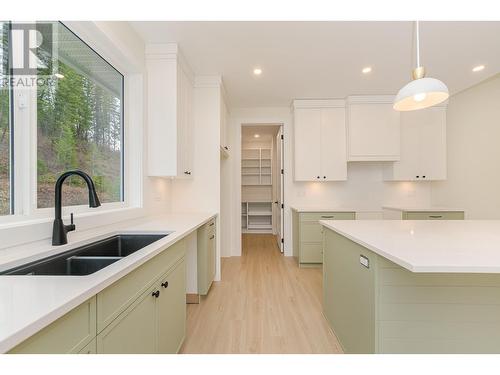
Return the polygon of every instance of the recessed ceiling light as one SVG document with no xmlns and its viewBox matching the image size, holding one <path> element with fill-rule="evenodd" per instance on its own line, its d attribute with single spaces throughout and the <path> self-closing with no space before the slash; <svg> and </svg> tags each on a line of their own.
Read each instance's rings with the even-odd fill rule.
<svg viewBox="0 0 500 375">
<path fill-rule="evenodd" d="M 365 67 L 362 69 L 362 73 L 364 74 L 367 74 L 371 72 L 372 70 L 372 68 L 368 66 L 369 67 Z"/>
<path fill-rule="evenodd" d="M 59 73 L 55 73 L 54 76 L 59 79 L 65 78 L 64 77 L 64 75 Z"/>
<path fill-rule="evenodd" d="M 258 138 L 261 136 L 258 134 L 254 134 L 254 138 Z"/>
<path fill-rule="evenodd" d="M 472 70 L 473 72 L 477 72 L 481 71 L 485 69 L 485 65 L 477 65 L 479 66 L 475 66 Z"/>
<path fill-rule="evenodd" d="M 253 71 L 254 75 L 258 75 L 257 76 L 262 74 L 262 69 L 260 68 L 255 68 Z"/>
</svg>

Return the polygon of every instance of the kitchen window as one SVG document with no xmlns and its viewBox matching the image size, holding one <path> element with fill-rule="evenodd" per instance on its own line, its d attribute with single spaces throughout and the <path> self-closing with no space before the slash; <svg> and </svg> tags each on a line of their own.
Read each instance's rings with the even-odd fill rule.
<svg viewBox="0 0 500 375">
<path fill-rule="evenodd" d="M 123 149 L 123 75 L 112 66 L 61 23 L 54 23 L 57 42 L 57 71 L 53 74 L 55 78 L 38 87 L 36 100 L 37 112 L 37 208 L 54 207 L 54 185 L 58 176 L 66 170 L 81 169 L 92 177 L 102 203 L 119 202 L 123 201 L 123 165 L 122 161 Z M 63 204 L 67 206 L 88 204 L 88 192 L 84 181 L 77 177 L 68 178 L 63 195 Z M 46 68 L 39 69 L 39 74 L 50 75 L 52 66 L 48 63 Z"/>
<path fill-rule="evenodd" d="M 4 84 L 0 85 L 0 215 L 14 214 L 27 216 L 40 215 L 41 209 L 54 207 L 54 185 L 59 175 L 65 171 L 73 169 L 83 170 L 93 178 L 101 202 L 113 208 L 124 206 L 124 76 L 61 22 L 41 22 L 37 28 L 40 39 L 51 39 L 51 49 L 44 49 L 43 45 L 36 50 L 37 60 L 35 77 L 38 83 L 29 88 Z M 18 42 L 15 36 L 16 23 L 1 22 L 0 78 L 2 83 L 6 82 L 5 77 L 16 77 L 12 70 L 15 53 L 11 53 Z M 88 196 L 86 185 L 80 178 L 68 178 L 63 189 L 63 206 L 87 206 Z"/>
<path fill-rule="evenodd" d="M 0 215 L 7 215 L 11 213 L 11 178 L 10 145 L 11 141 L 10 120 L 10 90 L 5 82 L 1 79 L 0 84 Z M 0 22 L 0 78 L 8 75 L 8 55 L 9 35 L 8 30 L 9 24 L 5 22 Z"/>
</svg>

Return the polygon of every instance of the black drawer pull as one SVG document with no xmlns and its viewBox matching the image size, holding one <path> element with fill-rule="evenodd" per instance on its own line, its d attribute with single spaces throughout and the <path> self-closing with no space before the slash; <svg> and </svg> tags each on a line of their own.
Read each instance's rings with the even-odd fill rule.
<svg viewBox="0 0 500 375">
<path fill-rule="evenodd" d="M 208 225 L 210 226 L 214 226 L 214 224 L 216 223 L 212 222 Z"/>
<path fill-rule="evenodd" d="M 169 285 L 168 281 L 164 281 L 166 282 L 161 283 L 161 285 L 163 288 L 167 288 Z"/>
<path fill-rule="evenodd" d="M 158 298 L 160 294 L 160 292 L 161 291 L 157 290 L 153 292 L 152 295 L 153 297 Z"/>
<path fill-rule="evenodd" d="M 439 219 L 437 218 L 441 218 L 444 216 L 440 215 L 429 215 L 430 218 Z"/>
<path fill-rule="evenodd" d="M 210 240 L 214 239 L 215 235 L 213 235 L 209 238 Z"/>
<path fill-rule="evenodd" d="M 329 219 L 334 218 L 334 215 L 325 215 L 321 216 L 321 218 Z"/>
</svg>

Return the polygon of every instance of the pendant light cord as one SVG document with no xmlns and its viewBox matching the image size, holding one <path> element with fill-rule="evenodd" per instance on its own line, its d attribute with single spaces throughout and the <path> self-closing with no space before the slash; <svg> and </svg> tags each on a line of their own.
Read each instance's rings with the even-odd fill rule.
<svg viewBox="0 0 500 375">
<path fill-rule="evenodd" d="M 417 62 L 416 66 L 417 68 L 420 67 L 420 49 L 419 30 L 419 21 L 415 21 L 416 31 L 416 58 Z"/>
</svg>

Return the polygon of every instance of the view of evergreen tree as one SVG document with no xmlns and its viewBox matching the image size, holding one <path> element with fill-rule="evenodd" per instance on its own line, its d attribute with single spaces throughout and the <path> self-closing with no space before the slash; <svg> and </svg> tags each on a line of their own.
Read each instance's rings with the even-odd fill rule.
<svg viewBox="0 0 500 375">
<path fill-rule="evenodd" d="M 53 54 L 53 49 L 37 49 L 38 67 L 38 78 L 44 78 L 45 85 L 38 83 L 36 87 L 36 102 L 28 105 L 36 105 L 37 121 L 37 206 L 41 208 L 54 207 L 54 185 L 60 174 L 71 169 L 79 169 L 89 174 L 93 179 L 102 203 L 122 201 L 122 92 L 123 76 L 60 22 L 37 24 L 43 39 L 54 40 L 58 54 Z M 10 214 L 9 173 L 10 163 L 9 159 L 10 135 L 9 129 L 10 93 L 5 84 L 3 88 L 0 84 L 0 215 Z M 63 205 L 86 205 L 89 198 L 85 182 L 76 176 L 68 179 L 63 190 Z M 1 56 L 1 77 L 8 76 L 8 23 L 0 23 L 2 43 Z M 12 127 L 15 131 L 17 125 L 15 115 Z"/>
<path fill-rule="evenodd" d="M 9 91 L 5 83 L 2 78 L 6 77 L 8 70 L 8 23 L 0 22 L 0 215 L 5 215 L 10 213 L 10 191 L 9 187 L 10 183 L 9 178 L 10 171 L 9 164 L 10 141 L 9 120 L 9 109 L 10 105 L 9 96 Z"/>
</svg>

